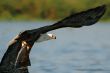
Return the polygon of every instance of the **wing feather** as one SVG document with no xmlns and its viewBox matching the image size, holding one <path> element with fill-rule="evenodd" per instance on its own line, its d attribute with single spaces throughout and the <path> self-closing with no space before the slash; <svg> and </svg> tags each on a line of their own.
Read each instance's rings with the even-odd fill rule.
<svg viewBox="0 0 110 73">
<path fill-rule="evenodd" d="M 47 33 L 46 32 L 54 30 L 59 28 L 68 27 L 78 28 L 84 26 L 88 26 L 92 25 L 98 21 L 104 14 L 106 9 L 106 6 L 104 5 L 100 6 L 99 6 L 95 8 L 90 9 L 85 11 L 70 15 L 71 16 L 67 17 L 60 21 L 52 25 L 42 27 L 36 30 L 39 30 L 43 33 Z M 35 30 L 37 29 L 33 29 Z"/>
<path fill-rule="evenodd" d="M 19 36 L 13 39 L 6 52 L 5 53 L 0 63 L 0 73 L 30 73 L 28 72 L 28 67 L 27 66 L 30 65 L 29 55 L 28 55 L 25 53 L 27 55 L 26 57 L 28 57 L 28 60 L 25 58 L 26 60 L 25 60 L 25 67 L 24 64 L 19 64 L 18 62 L 17 65 L 19 64 L 19 68 L 16 67 L 15 65 L 16 59 L 17 58 L 19 52 L 22 49 L 22 44 L 21 41 L 18 40 L 15 40 L 19 38 Z M 23 55 L 24 56 L 24 55 Z M 24 58 L 24 57 L 23 57 Z M 19 60 L 20 60 L 20 59 Z M 22 61 L 22 60 L 21 61 Z"/>
</svg>

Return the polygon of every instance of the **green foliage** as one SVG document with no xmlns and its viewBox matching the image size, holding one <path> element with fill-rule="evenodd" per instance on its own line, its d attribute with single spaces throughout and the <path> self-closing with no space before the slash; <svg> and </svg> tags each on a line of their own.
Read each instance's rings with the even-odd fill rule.
<svg viewBox="0 0 110 73">
<path fill-rule="evenodd" d="M 1 0 L 0 3 L 0 19 L 3 20 L 29 20 L 44 19 L 60 19 L 65 17 L 71 14 L 92 8 L 100 5 L 105 4 L 107 5 L 107 11 L 103 19 L 104 20 L 109 20 L 110 18 L 110 0 Z"/>
</svg>

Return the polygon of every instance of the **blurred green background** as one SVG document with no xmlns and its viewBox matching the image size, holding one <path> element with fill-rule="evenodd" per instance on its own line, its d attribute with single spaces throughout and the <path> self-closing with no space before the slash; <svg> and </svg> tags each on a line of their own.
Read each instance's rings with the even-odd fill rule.
<svg viewBox="0 0 110 73">
<path fill-rule="evenodd" d="M 54 20 L 61 19 L 71 14 L 72 14 L 82 11 L 95 7 L 100 5 L 105 4 L 107 5 L 107 10 L 105 15 L 104 16 L 102 20 L 105 21 L 110 21 L 110 0 L 1 0 L 0 3 L 0 18 L 1 22 L 3 20 L 12 20 L 17 21 L 21 20 L 19 21 L 23 20 L 21 21 L 28 20 L 33 21 L 33 20 L 37 21 L 35 20 Z"/>
</svg>

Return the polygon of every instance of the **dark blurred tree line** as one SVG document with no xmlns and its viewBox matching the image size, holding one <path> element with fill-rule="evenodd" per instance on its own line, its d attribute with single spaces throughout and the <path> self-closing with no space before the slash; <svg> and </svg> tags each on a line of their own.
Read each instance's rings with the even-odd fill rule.
<svg viewBox="0 0 110 73">
<path fill-rule="evenodd" d="M 107 11 L 103 19 L 106 20 L 110 20 L 110 0 L 0 0 L 0 20 L 29 20 L 44 19 L 60 19 L 65 17 L 71 14 L 75 14 L 74 13 L 89 9 L 90 8 L 92 8 L 103 4 L 107 4 Z"/>
</svg>

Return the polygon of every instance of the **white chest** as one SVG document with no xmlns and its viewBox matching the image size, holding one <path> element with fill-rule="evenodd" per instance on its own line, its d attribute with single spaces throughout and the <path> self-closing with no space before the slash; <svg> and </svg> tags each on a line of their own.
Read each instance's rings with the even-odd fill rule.
<svg viewBox="0 0 110 73">
<path fill-rule="evenodd" d="M 46 34 L 41 34 L 40 38 L 36 41 L 37 43 L 49 40 L 51 38 Z"/>
</svg>

